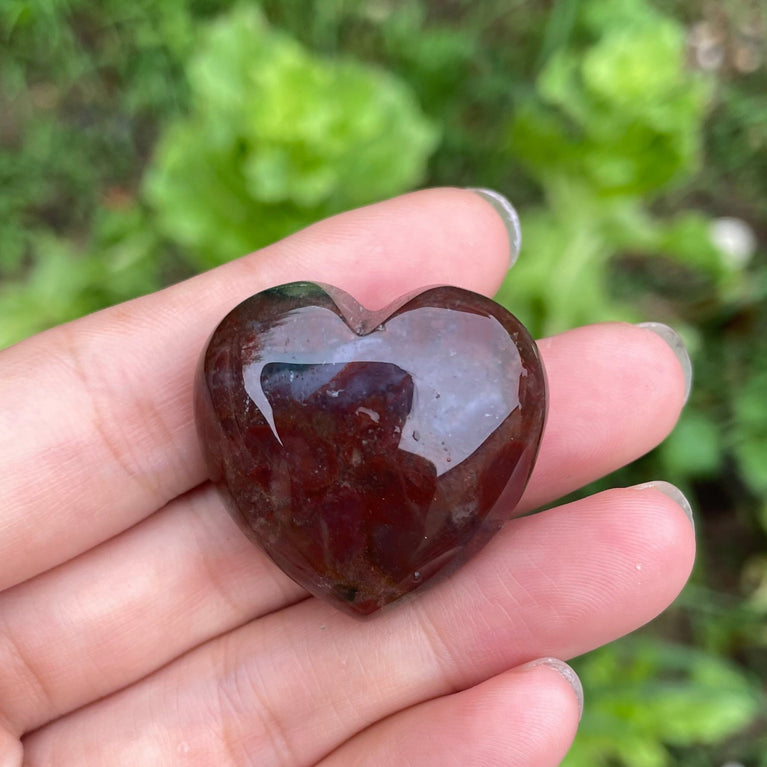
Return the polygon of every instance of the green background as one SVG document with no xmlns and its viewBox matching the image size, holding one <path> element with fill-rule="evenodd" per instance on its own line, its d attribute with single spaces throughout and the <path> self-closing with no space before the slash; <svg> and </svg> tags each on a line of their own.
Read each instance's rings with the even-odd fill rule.
<svg viewBox="0 0 767 767">
<path fill-rule="evenodd" d="M 498 296 L 537 334 L 550 334 L 584 323 L 613 319 L 665 321 L 680 330 L 690 348 L 696 372 L 692 398 L 676 431 L 660 449 L 600 484 L 631 484 L 662 477 L 679 484 L 696 507 L 699 555 L 694 577 L 672 610 L 643 631 L 574 662 L 586 689 L 587 709 L 567 767 L 767 766 L 767 300 L 767 11 L 759 0 L 706 3 L 701 0 L 484 0 L 338 0 L 308 1 L 152 0 L 3 0 L 0 4 L 0 347 L 39 330 L 172 282 L 262 246 L 324 216 L 424 185 L 488 186 L 506 194 L 521 211 L 524 252 Z"/>
</svg>

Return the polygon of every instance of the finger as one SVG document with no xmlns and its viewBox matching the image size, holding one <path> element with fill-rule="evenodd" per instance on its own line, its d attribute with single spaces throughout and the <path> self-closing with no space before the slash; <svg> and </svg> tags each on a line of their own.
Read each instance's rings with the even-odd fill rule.
<svg viewBox="0 0 767 767">
<path fill-rule="evenodd" d="M 694 546 L 692 528 L 683 511 L 668 497 L 653 489 L 623 489 L 608 492 L 510 523 L 483 553 L 447 582 L 365 623 L 358 623 L 313 598 L 261 619 L 203 645 L 130 688 L 49 724 L 29 737 L 40 753 L 91 753 L 95 763 L 110 765 L 110 755 L 128 749 L 156 755 L 157 762 L 170 757 L 179 743 L 213 763 L 226 763 L 233 747 L 246 749 L 254 764 L 312 764 L 358 732 L 396 711 L 469 687 L 541 654 L 569 658 L 620 636 L 651 619 L 675 597 L 690 572 Z M 132 722 L 127 734 L 123 722 Z"/>
<path fill-rule="evenodd" d="M 137 526 L 74 559 L 0 594 L 0 705 L 7 725 L 19 734 L 129 684 L 199 644 L 248 620 L 307 597 L 306 592 L 281 572 L 267 557 L 260 555 L 223 508 L 213 486 L 207 484 L 178 499 Z"/>
<path fill-rule="evenodd" d="M 659 444 L 672 430 L 685 402 L 687 387 L 684 371 L 673 349 L 654 332 L 643 327 L 625 324 L 606 324 L 579 328 L 539 342 L 549 381 L 549 414 L 538 459 L 525 494 L 518 508 L 518 512 L 529 511 L 558 498 L 633 461 Z"/>
<path fill-rule="evenodd" d="M 383 763 L 405 767 L 455 767 L 467 765 L 503 765 L 507 767 L 557 767 L 565 755 L 575 734 L 579 716 L 579 702 L 572 685 L 562 674 L 568 668 L 554 665 L 535 665 L 514 669 L 464 691 L 429 701 L 397 714 L 367 729 L 320 762 L 319 767 L 380 767 Z"/>
<path fill-rule="evenodd" d="M 209 488 L 188 494 L 151 519 L 78 559 L 0 596 L 0 699 L 14 700 L 15 726 L 24 729 L 36 726 L 141 678 L 194 646 L 247 621 L 300 599 L 305 593 L 282 574 L 241 535 L 223 509 L 217 495 Z M 543 342 L 552 404 L 543 444 L 526 501 L 546 503 L 644 453 L 661 439 L 676 418 L 682 401 L 673 358 L 654 334 L 629 325 L 613 324 L 583 328 Z M 624 402 L 639 403 L 627 409 Z"/>
<path fill-rule="evenodd" d="M 170 288 L 56 328 L 2 352 L 0 433 L 15 435 L 0 443 L 0 562 L 0 589 L 63 561 L 117 533 L 202 481 L 206 477 L 194 429 L 191 388 L 195 366 L 205 341 L 223 315 L 246 296 L 273 285 L 300 279 L 321 280 L 343 287 L 374 309 L 421 285 L 445 282 L 487 293 L 495 291 L 510 260 L 506 227 L 491 205 L 474 193 L 455 189 L 436 189 L 401 197 L 323 221 L 260 252 Z"/>
<path fill-rule="evenodd" d="M 21 742 L 6 729 L 0 727 L 0 764 L 3 767 L 23 767 L 23 750 Z"/>
</svg>

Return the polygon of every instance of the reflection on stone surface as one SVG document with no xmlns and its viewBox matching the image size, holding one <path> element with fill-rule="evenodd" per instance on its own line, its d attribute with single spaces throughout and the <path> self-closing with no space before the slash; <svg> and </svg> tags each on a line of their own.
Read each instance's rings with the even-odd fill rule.
<svg viewBox="0 0 767 767">
<path fill-rule="evenodd" d="M 517 319 L 489 299 L 452 287 L 433 288 L 402 299 L 381 312 L 370 313 L 339 289 L 308 283 L 295 283 L 256 294 L 232 311 L 215 330 L 203 358 L 195 391 L 198 427 L 212 479 L 223 489 L 230 509 L 244 531 L 292 577 L 311 592 L 354 614 L 366 615 L 461 564 L 496 532 L 518 502 L 533 466 L 543 428 L 546 408 L 545 375 L 534 343 Z"/>
</svg>

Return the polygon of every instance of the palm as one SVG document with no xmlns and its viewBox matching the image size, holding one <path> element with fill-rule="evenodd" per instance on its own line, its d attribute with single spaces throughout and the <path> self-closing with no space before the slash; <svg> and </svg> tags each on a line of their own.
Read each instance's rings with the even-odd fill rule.
<svg viewBox="0 0 767 767">
<path fill-rule="evenodd" d="M 654 490 L 617 489 L 509 523 L 485 550 L 450 580 L 368 622 L 357 622 L 310 598 L 242 537 L 205 478 L 194 430 L 191 393 L 194 365 L 208 333 L 228 308 L 263 287 L 300 278 L 339 284 L 373 308 L 421 284 L 450 283 L 492 294 L 503 275 L 508 250 L 502 225 L 488 205 L 468 192 L 433 189 L 329 220 L 269 249 L 159 293 L 42 334 L 0 354 L 0 434 L 14 435 L 0 444 L 0 724 L 0 764 L 47 765 L 210 765 L 559 764 L 577 726 L 577 706 L 570 686 L 547 666 L 515 668 L 542 655 L 568 658 L 604 643 L 648 621 L 673 599 L 690 571 L 693 534 L 680 508 Z M 543 446 L 523 507 L 532 510 L 637 457 L 659 442 L 672 427 L 683 401 L 683 381 L 676 359 L 657 336 L 625 324 L 583 328 L 540 343 L 551 386 L 551 409 Z"/>
</svg>

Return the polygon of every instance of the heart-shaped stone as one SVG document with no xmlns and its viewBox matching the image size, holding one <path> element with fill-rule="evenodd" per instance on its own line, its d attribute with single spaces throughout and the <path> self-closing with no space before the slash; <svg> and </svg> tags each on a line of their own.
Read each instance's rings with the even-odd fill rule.
<svg viewBox="0 0 767 767">
<path fill-rule="evenodd" d="M 546 380 L 536 345 L 522 324 L 493 300 L 455 287 L 437 287 L 406 296 L 381 311 L 370 312 L 338 288 L 299 281 L 253 295 L 230 312 L 214 332 L 202 358 L 195 391 L 198 430 L 212 480 L 222 488 L 231 512 L 245 533 L 301 586 L 352 614 L 367 615 L 464 562 L 495 534 L 519 501 L 533 467 L 546 417 Z"/>
</svg>

